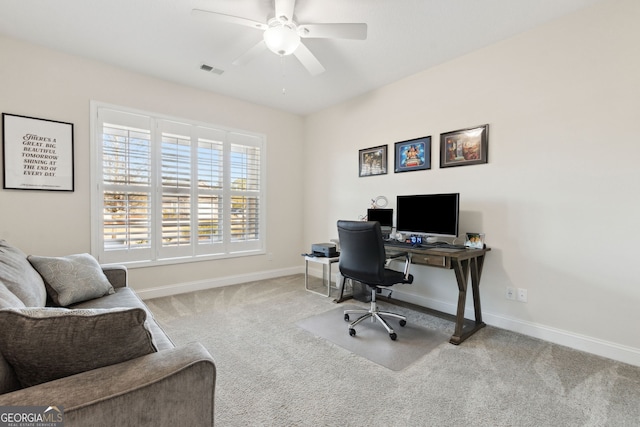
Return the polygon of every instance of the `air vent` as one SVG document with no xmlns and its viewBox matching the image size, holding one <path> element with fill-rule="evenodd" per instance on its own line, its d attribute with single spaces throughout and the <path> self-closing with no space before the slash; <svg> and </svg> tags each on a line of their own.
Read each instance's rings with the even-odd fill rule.
<svg viewBox="0 0 640 427">
<path fill-rule="evenodd" d="M 211 66 L 207 64 L 202 64 L 200 67 L 200 69 L 204 71 L 213 73 L 219 75 L 220 75 L 224 73 L 224 70 Z"/>
</svg>

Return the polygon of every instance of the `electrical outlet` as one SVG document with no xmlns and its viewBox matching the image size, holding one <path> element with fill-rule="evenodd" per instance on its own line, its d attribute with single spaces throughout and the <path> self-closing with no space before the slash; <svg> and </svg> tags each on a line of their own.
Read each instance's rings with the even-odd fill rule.
<svg viewBox="0 0 640 427">
<path fill-rule="evenodd" d="M 518 288 L 517 296 L 517 300 L 521 302 L 527 302 L 527 289 L 522 288 Z"/>
<path fill-rule="evenodd" d="M 506 290 L 506 298 L 510 300 L 515 300 L 516 298 L 516 293 L 515 288 L 511 287 L 507 287 Z"/>
</svg>

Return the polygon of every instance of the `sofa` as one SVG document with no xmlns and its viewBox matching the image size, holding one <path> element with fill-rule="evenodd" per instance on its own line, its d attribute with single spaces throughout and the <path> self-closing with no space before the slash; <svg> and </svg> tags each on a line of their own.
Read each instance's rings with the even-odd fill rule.
<svg viewBox="0 0 640 427">
<path fill-rule="evenodd" d="M 216 367 L 210 353 L 198 342 L 176 347 L 153 318 L 152 314 L 143 302 L 128 285 L 127 269 L 123 266 L 101 266 L 90 254 L 79 254 L 62 257 L 27 256 L 4 240 L 0 240 L 0 409 L 5 412 L 13 407 L 53 407 L 60 412 L 65 427 L 80 426 L 213 426 Z"/>
</svg>

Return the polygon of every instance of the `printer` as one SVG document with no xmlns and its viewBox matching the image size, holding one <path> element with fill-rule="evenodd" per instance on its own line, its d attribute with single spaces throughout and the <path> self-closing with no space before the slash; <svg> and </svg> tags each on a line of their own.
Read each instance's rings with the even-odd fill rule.
<svg viewBox="0 0 640 427">
<path fill-rule="evenodd" d="M 325 257 L 337 257 L 339 254 L 334 243 L 316 243 L 312 245 L 312 252 L 314 256 Z"/>
</svg>

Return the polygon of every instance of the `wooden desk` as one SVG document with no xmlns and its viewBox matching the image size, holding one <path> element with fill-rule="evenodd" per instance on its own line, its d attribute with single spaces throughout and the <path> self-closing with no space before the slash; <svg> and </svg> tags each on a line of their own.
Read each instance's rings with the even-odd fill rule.
<svg viewBox="0 0 640 427">
<path fill-rule="evenodd" d="M 486 326 L 482 319 L 481 306 L 479 288 L 485 255 L 491 248 L 456 250 L 452 249 L 418 248 L 406 246 L 401 247 L 393 245 L 385 246 L 389 255 L 393 252 L 409 252 L 411 256 L 411 263 L 445 269 L 453 269 L 455 274 L 458 287 L 458 300 L 455 318 L 455 330 L 450 339 L 450 343 L 457 345 L 461 343 L 480 329 Z M 469 277 L 471 281 L 471 286 L 473 297 L 475 320 L 466 322 L 464 317 Z M 345 299 L 342 292 L 337 302 L 341 302 Z"/>
</svg>

